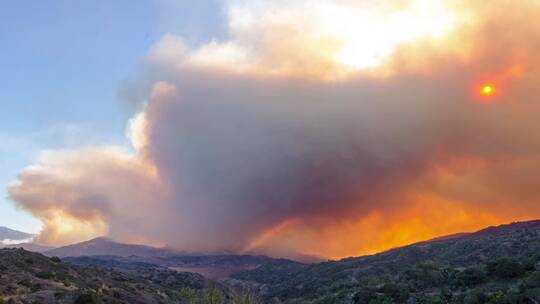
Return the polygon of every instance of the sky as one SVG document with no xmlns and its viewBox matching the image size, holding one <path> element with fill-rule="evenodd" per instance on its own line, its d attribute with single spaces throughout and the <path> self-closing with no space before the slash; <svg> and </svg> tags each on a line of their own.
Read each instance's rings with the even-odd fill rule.
<svg viewBox="0 0 540 304">
<path fill-rule="evenodd" d="M 0 183 L 0 225 L 38 234 L 41 223 L 26 212 L 19 210 L 7 199 L 6 186 L 16 179 L 16 174 L 37 158 L 42 151 L 47 149 L 76 147 L 100 143 L 127 143 L 125 136 L 126 121 L 133 113 L 133 107 L 124 101 L 121 91 L 122 84 L 133 77 L 150 47 L 166 33 L 180 34 L 195 44 L 210 37 L 219 37 L 223 14 L 217 1 L 200 1 L 194 2 L 159 0 L 137 1 L 90 1 L 78 3 L 54 0 L 50 1 L 12 2 L 3 4 L 0 13 L 0 39 L 2 46 L 0 61 L 2 67 L 0 101 L 3 109 L 0 113 Z"/>
<path fill-rule="evenodd" d="M 532 21 L 540 17 L 540 3 L 524 0 L 493 0 L 488 7 L 482 0 L 388 0 L 366 1 L 338 0 L 225 0 L 217 2 L 167 1 L 116 2 L 100 1 L 85 5 L 66 1 L 40 8 L 19 7 L 3 12 L 1 40 L 8 45 L 3 76 L 0 159 L 4 170 L 0 178 L 6 189 L 0 219 L 11 227 L 38 233 L 37 243 L 59 246 L 105 235 L 119 241 L 170 247 L 186 251 L 255 253 L 294 258 L 316 256 L 334 259 L 371 253 L 443 235 L 480 229 L 490 225 L 540 218 L 540 126 L 537 122 L 540 70 L 540 27 Z"/>
</svg>

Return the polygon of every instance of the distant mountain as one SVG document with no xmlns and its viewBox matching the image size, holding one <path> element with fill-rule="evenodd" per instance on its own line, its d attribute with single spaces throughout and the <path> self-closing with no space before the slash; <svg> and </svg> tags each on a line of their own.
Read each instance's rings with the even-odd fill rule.
<svg viewBox="0 0 540 304">
<path fill-rule="evenodd" d="M 31 234 L 18 231 L 5 227 L 0 226 L 0 246 L 5 245 L 9 245 L 21 243 L 25 243 L 29 242 L 33 239 L 34 235 Z"/>
<path fill-rule="evenodd" d="M 126 244 L 115 242 L 107 238 L 100 237 L 91 240 L 79 243 L 57 248 L 44 252 L 45 255 L 63 257 L 94 256 L 110 256 L 127 257 L 131 256 L 146 257 L 160 257 L 174 254 L 174 252 L 168 249 L 162 248 L 158 248 L 142 245 Z"/>
<path fill-rule="evenodd" d="M 301 265 L 300 263 L 285 259 L 277 259 L 264 256 L 252 255 L 217 254 L 197 254 L 173 251 L 169 249 L 118 243 L 106 238 L 97 238 L 88 241 L 50 250 L 43 252 L 48 256 L 57 256 L 73 264 L 85 266 L 94 266 L 122 270 L 126 270 L 150 267 L 160 267 L 172 269 L 181 272 L 189 272 L 198 273 L 210 279 L 220 279 L 235 273 L 259 267 L 263 265 L 277 264 L 282 265 Z"/>
<path fill-rule="evenodd" d="M 284 303 L 354 303 L 358 304 L 377 303 L 540 303 L 540 221 L 529 221 L 487 228 L 474 233 L 457 234 L 390 250 L 376 255 L 352 258 L 309 265 L 264 265 L 256 269 L 234 274 L 226 280 L 228 284 L 244 286 L 248 285 L 258 289 L 268 301 L 277 299 Z"/>
</svg>

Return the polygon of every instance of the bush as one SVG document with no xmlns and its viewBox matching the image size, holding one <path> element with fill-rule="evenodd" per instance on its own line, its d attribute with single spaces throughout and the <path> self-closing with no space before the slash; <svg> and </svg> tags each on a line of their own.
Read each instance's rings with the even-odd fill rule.
<svg viewBox="0 0 540 304">
<path fill-rule="evenodd" d="M 234 294 L 231 303 L 234 304 L 259 304 L 263 302 L 256 296 L 256 295 L 252 290 L 246 289 L 241 292 L 242 293 Z"/>
<path fill-rule="evenodd" d="M 61 259 L 59 257 L 55 256 L 53 257 L 51 257 L 50 260 L 55 263 L 61 263 Z"/>
<path fill-rule="evenodd" d="M 75 304 L 101 304 L 102 302 L 101 300 L 95 292 L 87 291 L 84 292 L 78 296 L 74 303 Z"/>
<path fill-rule="evenodd" d="M 406 301 L 409 297 L 409 290 L 407 285 L 401 284 L 387 283 L 382 287 L 381 292 L 387 297 L 391 298 L 394 302 L 399 303 L 405 303 Z"/>
<path fill-rule="evenodd" d="M 191 302 L 196 296 L 196 292 L 195 290 L 188 287 L 182 287 L 178 293 L 178 298 L 181 300 Z"/>
<path fill-rule="evenodd" d="M 464 303 L 467 304 L 479 304 L 488 303 L 490 299 L 489 297 L 484 291 L 476 289 L 473 289 L 468 292 L 465 296 Z"/>
<path fill-rule="evenodd" d="M 522 289 L 529 289 L 536 288 L 540 288 L 540 271 L 536 271 L 532 273 L 522 281 L 521 286 Z"/>
<path fill-rule="evenodd" d="M 193 301 L 193 303 L 200 304 L 223 304 L 224 302 L 224 296 L 222 292 L 220 290 L 216 289 L 209 289 L 204 291 L 200 298 L 195 301 Z"/>
<path fill-rule="evenodd" d="M 540 288 L 534 288 L 536 289 L 532 289 L 526 290 L 523 292 L 524 298 L 528 300 L 528 302 L 533 303 L 539 303 L 540 301 Z"/>
<path fill-rule="evenodd" d="M 404 278 L 411 283 L 414 288 L 418 289 L 422 289 L 431 287 L 435 287 L 439 286 L 444 283 L 444 278 L 443 271 L 436 264 L 432 263 L 422 263 L 409 268 L 403 272 Z"/>
<path fill-rule="evenodd" d="M 486 277 L 486 276 L 485 272 L 481 269 L 473 267 L 472 268 L 468 268 L 465 270 L 457 274 L 457 282 L 458 286 L 467 287 L 473 287 L 485 281 Z"/>
<path fill-rule="evenodd" d="M 494 262 L 488 263 L 487 267 L 489 275 L 497 277 L 503 279 L 510 279 L 515 278 L 521 276 L 524 272 L 522 265 L 518 262 L 508 258 L 504 258 L 498 260 Z"/>
<path fill-rule="evenodd" d="M 55 276 L 54 275 L 52 272 L 48 271 L 41 271 L 37 273 L 36 272 L 36 277 L 43 279 L 50 279 Z"/>
<path fill-rule="evenodd" d="M 374 289 L 370 288 L 363 288 L 355 294 L 353 298 L 353 302 L 357 304 L 365 304 L 369 303 L 373 300 L 376 300 L 379 296 L 379 295 Z"/>
<path fill-rule="evenodd" d="M 35 283 L 37 284 L 32 284 L 30 288 L 31 292 L 36 292 L 40 290 L 41 290 L 41 284 Z"/>
</svg>

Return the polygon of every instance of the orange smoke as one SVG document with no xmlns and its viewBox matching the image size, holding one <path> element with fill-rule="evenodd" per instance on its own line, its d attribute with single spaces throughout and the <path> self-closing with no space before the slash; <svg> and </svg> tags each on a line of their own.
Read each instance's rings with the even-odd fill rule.
<svg viewBox="0 0 540 304">
<path fill-rule="evenodd" d="M 290 219 L 266 231 L 249 244 L 248 251 L 261 251 L 280 256 L 295 251 L 307 256 L 318 256 L 333 259 L 337 259 L 349 256 L 358 256 L 378 253 L 393 248 L 401 246 L 459 232 L 472 232 L 488 226 L 504 223 L 516 219 L 498 214 L 494 214 L 480 208 L 475 208 L 461 203 L 423 195 L 418 195 L 413 202 L 396 210 L 374 210 L 367 215 L 358 218 L 333 222 L 326 219 L 310 219 L 306 220 Z"/>
<path fill-rule="evenodd" d="M 468 156 L 450 157 L 445 163 L 429 166 L 423 176 L 418 181 L 411 184 L 410 188 L 383 199 L 389 201 L 390 207 L 378 207 L 363 215 L 339 220 L 321 217 L 315 218 L 290 218 L 266 230 L 251 242 L 245 251 L 258 251 L 280 256 L 285 256 L 292 251 L 305 256 L 316 256 L 332 259 L 373 254 L 397 247 L 462 232 L 473 232 L 489 226 L 530 219 L 539 215 L 538 210 L 529 209 L 524 213 L 507 205 L 485 204 L 479 201 L 470 201 L 448 195 L 447 188 L 455 188 L 455 184 L 460 184 L 462 176 L 491 169 L 492 162 L 501 162 L 501 159 L 491 160 Z"/>
</svg>

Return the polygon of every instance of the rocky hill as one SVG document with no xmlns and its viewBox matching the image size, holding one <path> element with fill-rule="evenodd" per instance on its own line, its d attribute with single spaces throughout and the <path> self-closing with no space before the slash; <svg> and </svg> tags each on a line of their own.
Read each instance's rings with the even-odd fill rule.
<svg viewBox="0 0 540 304">
<path fill-rule="evenodd" d="M 210 286 L 202 276 L 191 273 L 181 273 L 160 268 L 152 267 L 134 269 L 130 272 L 113 270 L 95 267 L 85 267 L 73 265 L 62 261 L 57 257 L 50 258 L 37 253 L 28 252 L 23 249 L 0 249 L 0 303 L 116 303 L 181 303 L 182 297 L 181 290 L 188 290 L 193 293 L 201 292 Z"/>
</svg>

